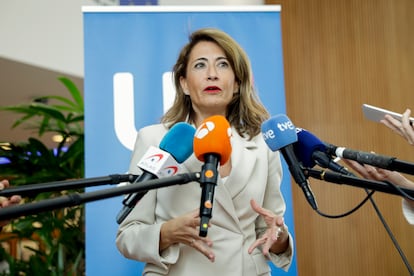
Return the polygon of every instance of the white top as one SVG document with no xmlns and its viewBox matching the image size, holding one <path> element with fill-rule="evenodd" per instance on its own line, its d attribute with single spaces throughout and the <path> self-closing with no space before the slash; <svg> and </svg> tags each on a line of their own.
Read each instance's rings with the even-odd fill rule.
<svg viewBox="0 0 414 276">
<path fill-rule="evenodd" d="M 410 205 L 408 201 L 405 199 L 403 199 L 402 202 L 402 207 L 403 213 L 406 219 L 409 224 L 414 225 L 414 206 Z"/>
</svg>

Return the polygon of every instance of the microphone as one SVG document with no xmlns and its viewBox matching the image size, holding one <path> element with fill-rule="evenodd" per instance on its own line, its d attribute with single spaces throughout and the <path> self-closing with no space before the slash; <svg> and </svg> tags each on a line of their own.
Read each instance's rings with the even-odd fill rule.
<svg viewBox="0 0 414 276">
<path fill-rule="evenodd" d="M 365 152 L 356 150 L 348 149 L 344 147 L 338 147 L 332 144 L 326 143 L 327 153 L 339 157 L 356 161 L 363 164 L 367 164 L 384 169 L 396 171 L 409 174 L 414 175 L 414 164 L 405 161 L 399 160 L 395 157 L 392 157 Z"/>
<path fill-rule="evenodd" d="M 76 206 L 81 204 L 113 197 L 121 195 L 128 194 L 138 191 L 144 191 L 177 185 L 183 185 L 194 181 L 198 181 L 200 177 L 200 172 L 192 173 L 177 174 L 170 177 L 159 179 L 155 179 L 142 182 L 138 185 L 128 185 L 82 193 L 70 193 L 60 197 L 56 197 L 29 203 L 16 205 L 5 208 L 1 208 L 0 213 L 0 221 L 7 220 L 20 216 L 24 216 L 36 214 L 42 212 L 60 208 Z"/>
<path fill-rule="evenodd" d="M 307 178 L 305 176 L 302 168 L 295 155 L 293 145 L 297 140 L 296 128 L 286 115 L 277 115 L 262 123 L 261 130 L 262 128 L 262 134 L 265 141 L 269 148 L 273 151 L 279 150 L 282 154 L 289 168 L 289 170 L 296 183 L 300 186 L 304 193 L 307 200 L 314 210 L 318 208 L 312 192 L 308 184 Z"/>
<path fill-rule="evenodd" d="M 157 178 L 172 176 L 178 173 L 179 168 L 179 164 L 184 162 L 193 152 L 193 139 L 195 131 L 194 127 L 187 123 L 179 122 L 172 127 L 166 134 L 161 141 L 158 148 L 151 146 L 140 160 L 137 165 L 143 172 L 135 181 L 132 185 L 136 183 L 151 180 Z M 133 194 L 129 194 L 123 201 L 124 206 L 118 214 L 116 219 L 119 225 L 123 221 L 132 210 L 140 199 L 148 192 L 146 191 L 142 191 Z"/>
<path fill-rule="evenodd" d="M 197 129 L 193 140 L 194 153 L 198 160 L 204 162 L 201 172 L 200 180 L 200 184 L 202 187 L 200 206 L 200 225 L 199 236 L 206 237 L 207 235 L 209 221 L 212 216 L 212 212 L 215 186 L 217 185 L 218 169 L 219 164 L 224 165 L 230 158 L 232 149 L 230 141 L 231 133 L 231 128 L 229 123 L 224 116 L 216 115 L 205 119 Z"/>
<path fill-rule="evenodd" d="M 320 167 L 327 168 L 333 171 L 346 175 L 355 176 L 344 167 L 332 160 L 331 156 L 326 153 L 327 152 L 326 145 L 314 135 L 310 132 L 304 129 L 300 128 L 296 128 L 298 138 L 297 142 L 293 144 L 296 155 L 298 159 L 302 164 L 305 167 L 311 168 L 315 166 L 315 164 L 319 165 Z"/>
<path fill-rule="evenodd" d="M 137 179 L 138 175 L 126 174 L 113 174 L 111 175 L 98 177 L 79 179 L 71 180 L 67 180 L 52 182 L 31 184 L 19 186 L 11 187 L 0 191 L 0 197 L 8 197 L 14 195 L 18 195 L 28 197 L 35 197 L 40 193 L 54 191 L 68 190 L 101 185 L 108 184 L 118 184 L 124 182 L 128 182 L 132 183 Z"/>
</svg>

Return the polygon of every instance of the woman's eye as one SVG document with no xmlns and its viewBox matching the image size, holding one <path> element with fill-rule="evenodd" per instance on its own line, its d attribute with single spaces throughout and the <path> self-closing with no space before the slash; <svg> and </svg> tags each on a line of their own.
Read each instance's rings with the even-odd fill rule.
<svg viewBox="0 0 414 276">
<path fill-rule="evenodd" d="M 229 63 L 227 61 L 223 61 L 219 63 L 218 66 L 219 67 L 221 68 L 225 68 L 229 67 Z"/>
<path fill-rule="evenodd" d="M 194 68 L 201 68 L 205 67 L 205 64 L 201 62 L 200 63 L 196 63 L 194 66 Z"/>
</svg>

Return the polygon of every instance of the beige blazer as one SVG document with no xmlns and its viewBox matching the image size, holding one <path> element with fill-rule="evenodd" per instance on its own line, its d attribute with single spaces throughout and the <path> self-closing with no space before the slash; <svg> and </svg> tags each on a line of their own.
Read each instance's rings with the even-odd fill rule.
<svg viewBox="0 0 414 276">
<path fill-rule="evenodd" d="M 149 191 L 139 202 L 126 219 L 120 224 L 116 239 L 116 243 L 119 250 L 125 257 L 146 263 L 143 275 L 170 275 L 174 276 L 213 275 L 233 275 L 237 276 L 270 275 L 270 270 L 267 259 L 258 248 L 252 254 L 248 254 L 247 249 L 266 229 L 266 224 L 252 209 L 249 202 L 253 198 L 260 205 L 280 215 L 284 214 L 285 204 L 280 188 L 282 173 L 279 153 L 270 151 L 260 134 L 250 141 L 241 137 L 233 129 L 232 146 L 232 170 L 225 182 L 219 179 L 215 192 L 211 223 L 208 233 L 213 242 L 213 250 L 215 254 L 215 262 L 211 263 L 206 257 L 193 248 L 184 244 L 175 244 L 159 254 L 159 243 L 160 227 L 163 222 L 199 208 L 201 193 L 201 188 L 198 182 L 172 186 Z M 130 173 L 139 174 L 142 173 L 136 165 L 150 145 L 157 147 L 167 130 L 161 123 L 143 128 L 138 133 L 130 165 Z M 285 253 L 278 255 L 272 254 L 271 261 L 278 267 L 287 270 L 291 263 L 293 255 L 293 240 L 291 235 L 289 248 Z M 202 163 L 193 155 L 184 162 L 180 173 L 195 172 L 201 171 Z"/>
</svg>

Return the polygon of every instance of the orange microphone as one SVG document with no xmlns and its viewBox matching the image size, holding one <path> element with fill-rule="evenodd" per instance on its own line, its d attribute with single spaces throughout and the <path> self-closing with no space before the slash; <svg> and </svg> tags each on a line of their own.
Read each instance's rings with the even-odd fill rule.
<svg viewBox="0 0 414 276">
<path fill-rule="evenodd" d="M 194 138 L 193 147 L 195 155 L 200 161 L 205 162 L 202 167 L 200 179 L 199 181 L 202 188 L 200 207 L 200 227 L 199 236 L 205 237 L 207 234 L 209 221 L 212 216 L 212 212 L 215 186 L 217 185 L 218 169 L 219 164 L 223 165 L 230 159 L 232 147 L 230 142 L 231 132 L 231 128 L 229 123 L 224 116 L 216 115 L 205 119 L 196 131 Z"/>
</svg>

